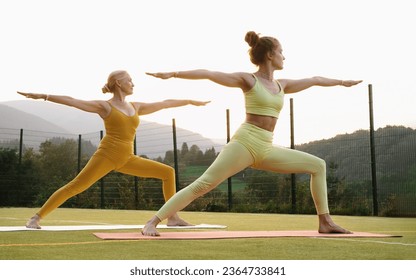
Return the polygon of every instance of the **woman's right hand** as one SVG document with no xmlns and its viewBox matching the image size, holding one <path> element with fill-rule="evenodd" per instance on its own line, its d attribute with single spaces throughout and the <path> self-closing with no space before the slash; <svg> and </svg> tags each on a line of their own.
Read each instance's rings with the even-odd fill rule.
<svg viewBox="0 0 416 280">
<path fill-rule="evenodd" d="M 176 73 L 178 72 L 164 72 L 152 73 L 146 72 L 146 74 L 154 77 L 163 79 L 167 79 L 171 78 L 176 77 Z"/>
</svg>

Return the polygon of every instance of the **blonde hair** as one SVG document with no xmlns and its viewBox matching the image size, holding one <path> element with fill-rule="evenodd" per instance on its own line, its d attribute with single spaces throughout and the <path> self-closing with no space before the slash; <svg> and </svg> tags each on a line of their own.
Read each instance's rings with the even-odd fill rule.
<svg viewBox="0 0 416 280">
<path fill-rule="evenodd" d="M 116 82 L 118 80 L 122 79 L 128 73 L 124 70 L 117 70 L 112 72 L 111 72 L 109 76 L 108 75 L 107 83 L 102 87 L 102 91 L 103 93 L 107 93 L 109 92 L 113 93 L 115 88 Z"/>
</svg>

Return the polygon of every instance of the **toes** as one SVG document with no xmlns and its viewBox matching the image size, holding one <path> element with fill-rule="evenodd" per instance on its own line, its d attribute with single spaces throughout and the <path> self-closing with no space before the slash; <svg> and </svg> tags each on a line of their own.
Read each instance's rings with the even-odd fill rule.
<svg viewBox="0 0 416 280">
<path fill-rule="evenodd" d="M 143 236 L 150 236 L 154 237 L 159 236 L 161 235 L 156 231 L 153 232 L 151 231 L 142 230 L 141 233 Z"/>
</svg>

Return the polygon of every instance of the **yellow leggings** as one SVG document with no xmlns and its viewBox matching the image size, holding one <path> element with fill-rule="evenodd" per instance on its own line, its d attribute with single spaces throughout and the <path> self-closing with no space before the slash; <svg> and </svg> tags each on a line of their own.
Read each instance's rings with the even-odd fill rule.
<svg viewBox="0 0 416 280">
<path fill-rule="evenodd" d="M 329 213 L 327 197 L 326 172 L 326 166 L 325 161 L 315 156 L 302 152 L 272 145 L 273 133 L 253 125 L 247 123 L 243 123 L 231 140 L 222 150 L 211 166 L 194 182 L 174 195 L 156 214 L 159 219 L 163 220 L 186 207 L 190 203 L 197 198 L 212 190 L 223 181 L 244 169 L 250 167 L 257 169 L 289 174 L 292 173 L 305 173 L 311 175 L 310 188 L 315 205 L 318 214 L 322 214 Z"/>
<path fill-rule="evenodd" d="M 79 174 L 70 182 L 53 193 L 51 197 L 44 204 L 37 214 L 42 218 L 43 218 L 70 198 L 84 191 L 101 178 L 113 170 L 126 174 L 141 177 L 162 179 L 163 185 L 163 194 L 166 202 L 175 194 L 175 176 L 174 169 L 167 165 L 133 155 L 129 155 L 124 158 L 123 162 L 117 162 L 101 155 L 103 152 L 99 150 L 91 158 L 87 164 Z"/>
</svg>

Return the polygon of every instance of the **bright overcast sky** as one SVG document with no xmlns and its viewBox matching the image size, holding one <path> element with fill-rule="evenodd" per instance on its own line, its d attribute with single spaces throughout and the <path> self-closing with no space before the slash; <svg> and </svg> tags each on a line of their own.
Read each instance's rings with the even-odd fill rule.
<svg viewBox="0 0 416 280">
<path fill-rule="evenodd" d="M 196 108 L 186 107 L 160 112 L 141 118 L 169 125 L 174 117 L 178 126 L 191 130 L 211 138 L 225 138 L 225 109 L 231 110 L 231 130 L 235 131 L 244 118 L 243 94 L 238 90 L 223 87 L 204 81 L 191 81 L 175 79 L 161 80 L 146 76 L 144 72 L 175 71 L 201 68 L 229 72 L 253 72 L 257 70 L 249 61 L 247 44 L 244 40 L 245 33 L 251 30 L 278 38 L 282 44 L 285 57 L 285 69 L 275 73 L 275 78 L 303 78 L 317 75 L 342 79 L 363 79 L 364 83 L 355 87 L 312 88 L 304 92 L 286 96 L 286 104 L 275 132 L 275 143 L 289 145 L 289 100 L 293 97 L 295 110 L 295 134 L 297 144 L 368 128 L 368 84 L 373 84 L 375 126 L 382 127 L 389 125 L 402 125 L 416 127 L 415 107 L 416 95 L 415 71 L 416 57 L 414 1 L 408 0 L 385 1 L 381 0 L 286 0 L 211 0 L 207 1 L 189 0 L 156 0 L 148 1 L 126 0 L 73 0 L 67 1 L 45 0 L 1 0 L 0 26 L 1 34 L 0 52 L 1 102 L 24 99 L 16 94 L 16 90 L 68 95 L 82 99 L 97 99 L 110 98 L 100 93 L 110 71 L 124 69 L 130 73 L 135 84 L 135 94 L 128 100 L 151 102 L 169 98 L 211 100 L 209 106 Z"/>
</svg>

